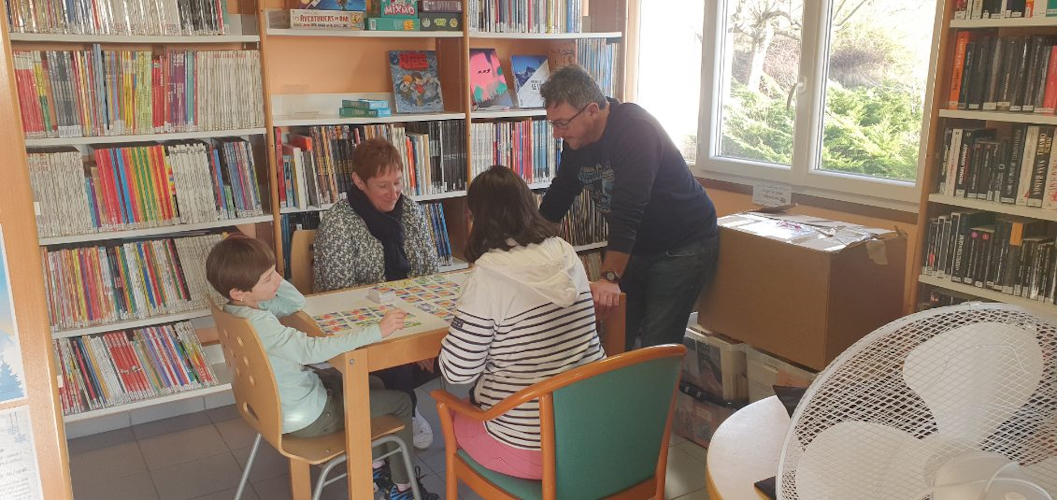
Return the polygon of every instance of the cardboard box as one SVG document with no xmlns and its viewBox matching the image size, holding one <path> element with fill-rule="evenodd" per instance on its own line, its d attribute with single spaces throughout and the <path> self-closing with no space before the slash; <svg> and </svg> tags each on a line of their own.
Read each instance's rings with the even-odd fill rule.
<svg viewBox="0 0 1057 500">
<path fill-rule="evenodd" d="M 906 254 L 906 237 L 891 231 L 803 216 L 744 213 L 720 218 L 720 251 L 715 279 L 699 300 L 698 323 L 707 330 L 719 333 L 813 369 L 820 370 L 853 343 L 882 325 L 901 317 Z"/>
<path fill-rule="evenodd" d="M 289 11 L 289 28 L 296 29 L 328 29 L 365 30 L 364 12 L 294 9 Z"/>
<path fill-rule="evenodd" d="M 722 406 L 711 402 L 698 400 L 684 393 L 677 394 L 675 412 L 673 416 L 672 431 L 677 435 L 685 438 L 703 447 L 708 447 L 711 439 L 719 425 L 737 410 L 734 406 Z"/>
<path fill-rule="evenodd" d="M 367 11 L 366 0 L 287 0 L 286 3 L 289 9 L 329 10 L 338 11 L 358 11 L 362 12 Z"/>
<path fill-rule="evenodd" d="M 696 386 L 716 400 L 743 402 L 747 399 L 746 364 L 746 357 L 740 342 L 718 335 L 687 329 L 683 342 L 689 351 L 684 359 L 682 379 Z"/>
<path fill-rule="evenodd" d="M 418 14 L 417 4 L 417 0 L 371 0 L 367 2 L 367 11 L 371 17 L 396 18 L 417 18 Z"/>
<path fill-rule="evenodd" d="M 799 387 L 807 387 L 816 379 L 817 374 L 754 349 L 743 344 L 743 348 L 747 363 L 748 399 L 750 403 L 775 395 L 774 386 Z"/>
<path fill-rule="evenodd" d="M 422 12 L 419 17 L 422 31 L 460 31 L 462 28 L 461 13 L 450 13 L 428 12 Z"/>
<path fill-rule="evenodd" d="M 373 17 L 369 17 L 367 21 L 367 29 L 373 31 L 418 31 L 420 27 L 419 19 L 415 18 L 391 18 L 385 17 L 381 18 Z"/>
<path fill-rule="evenodd" d="M 462 12 L 462 0 L 421 0 L 419 3 L 419 9 L 420 13 L 427 12 L 446 12 L 450 13 L 455 12 Z"/>
</svg>

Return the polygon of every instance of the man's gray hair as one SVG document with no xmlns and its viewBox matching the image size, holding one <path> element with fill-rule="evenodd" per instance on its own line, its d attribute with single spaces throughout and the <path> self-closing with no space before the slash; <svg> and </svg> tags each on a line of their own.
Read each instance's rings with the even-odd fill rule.
<svg viewBox="0 0 1057 500">
<path fill-rule="evenodd" d="M 567 65 L 555 71 L 541 87 L 540 94 L 544 101 L 545 107 L 549 107 L 565 103 L 579 110 L 593 102 L 598 104 L 600 109 L 605 109 L 607 100 L 596 82 L 584 69 L 577 65 Z"/>
</svg>

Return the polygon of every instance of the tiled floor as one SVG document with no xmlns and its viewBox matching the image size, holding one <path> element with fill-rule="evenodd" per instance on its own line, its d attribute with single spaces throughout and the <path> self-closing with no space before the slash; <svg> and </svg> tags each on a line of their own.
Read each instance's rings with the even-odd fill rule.
<svg viewBox="0 0 1057 500">
<path fill-rule="evenodd" d="M 219 408 L 72 440 L 69 449 L 75 498 L 81 500 L 216 500 L 232 499 L 256 434 L 241 420 L 233 406 Z M 705 449 L 678 437 L 673 437 L 669 453 L 666 483 L 666 499 L 708 499 L 705 489 Z M 250 476 L 251 487 L 242 495 L 244 500 L 277 500 L 290 498 L 289 481 L 285 459 L 264 442 Z M 419 409 L 435 429 L 435 441 L 430 449 L 418 452 L 415 460 L 424 476 L 423 484 L 429 491 L 444 494 L 444 468 L 443 443 L 434 403 L 427 393 L 439 385 L 435 381 L 419 389 Z M 346 484 L 343 480 L 325 488 L 323 498 L 331 500 L 345 498 Z M 476 500 L 480 497 L 461 484 L 459 498 Z M 459 388 L 450 388 L 457 393 Z"/>
</svg>

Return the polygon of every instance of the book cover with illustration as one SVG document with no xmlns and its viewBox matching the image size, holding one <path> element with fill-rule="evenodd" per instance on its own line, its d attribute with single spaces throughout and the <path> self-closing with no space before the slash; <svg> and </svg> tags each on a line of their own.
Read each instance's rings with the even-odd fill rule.
<svg viewBox="0 0 1057 500">
<path fill-rule="evenodd" d="M 366 0 L 288 0 L 286 3 L 289 9 L 306 9 L 321 10 L 344 11 L 357 11 L 362 12 L 367 11 Z"/>
<path fill-rule="evenodd" d="M 444 109 L 439 78 L 436 53 L 432 51 L 390 51 L 388 54 L 392 80 L 396 113 L 419 113 L 440 112 Z"/>
<path fill-rule="evenodd" d="M 512 99 L 509 94 L 509 90 L 496 49 L 470 49 L 470 77 L 471 93 L 474 106 L 478 109 L 500 109 L 513 107 Z"/>
<path fill-rule="evenodd" d="M 518 104 L 519 108 L 544 108 L 544 102 L 540 94 L 540 87 L 546 82 L 550 75 L 548 57 L 541 55 L 514 55 L 511 59 L 511 64 L 514 75 L 514 81 Z"/>
</svg>

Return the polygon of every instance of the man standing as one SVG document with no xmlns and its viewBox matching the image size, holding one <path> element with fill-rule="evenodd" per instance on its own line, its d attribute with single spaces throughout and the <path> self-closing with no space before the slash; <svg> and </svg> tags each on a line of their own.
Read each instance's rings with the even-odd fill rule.
<svg viewBox="0 0 1057 500">
<path fill-rule="evenodd" d="M 607 99 L 591 76 L 578 66 L 566 66 L 555 72 L 541 88 L 548 118 L 554 129 L 554 137 L 565 140 L 557 175 L 544 197 L 539 211 L 555 223 L 564 217 L 576 196 L 584 191 L 607 220 L 609 232 L 601 279 L 590 285 L 596 306 L 603 311 L 617 305 L 621 291 L 627 294 L 626 347 L 630 350 L 639 336 L 643 346 L 682 342 L 688 318 L 702 289 L 713 276 L 718 250 L 718 234 L 714 204 L 694 178 L 678 149 L 656 119 L 638 105 Z"/>
</svg>

